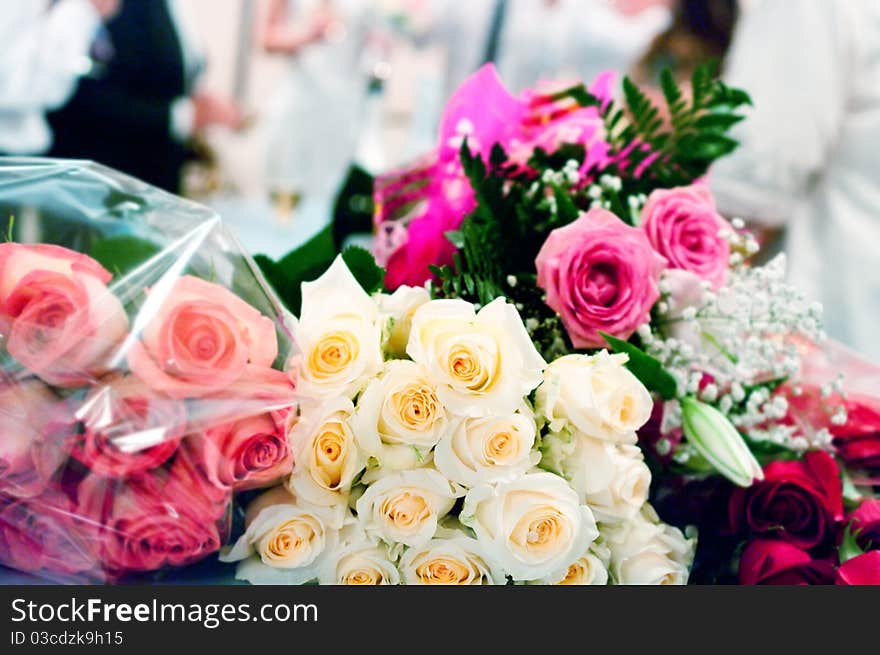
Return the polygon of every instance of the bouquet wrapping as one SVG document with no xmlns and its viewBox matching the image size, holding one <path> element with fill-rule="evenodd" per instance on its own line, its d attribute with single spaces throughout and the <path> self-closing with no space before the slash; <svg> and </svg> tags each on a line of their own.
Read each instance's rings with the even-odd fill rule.
<svg viewBox="0 0 880 655">
<path fill-rule="evenodd" d="M 289 321 L 257 268 L 213 212 L 101 167 L 85 162 L 9 159 L 0 163 L 0 208 L 4 237 L 0 252 L 0 563 L 58 581 L 103 582 L 190 564 L 217 552 L 229 537 L 233 494 L 275 483 L 293 464 L 286 434 L 295 418 L 293 379 L 283 369 L 291 350 Z"/>
</svg>

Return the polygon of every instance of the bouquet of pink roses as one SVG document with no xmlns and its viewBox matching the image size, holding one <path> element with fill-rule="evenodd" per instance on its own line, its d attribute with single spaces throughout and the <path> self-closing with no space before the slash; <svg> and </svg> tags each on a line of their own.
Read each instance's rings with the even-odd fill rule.
<svg viewBox="0 0 880 655">
<path fill-rule="evenodd" d="M 8 159 L 0 165 L 0 211 L 7 222 L 0 251 L 0 564 L 65 581 L 102 581 L 189 564 L 219 550 L 228 537 L 231 502 L 234 492 L 274 484 L 293 464 L 286 436 L 293 419 L 293 381 L 282 369 L 291 349 L 285 315 L 254 265 L 211 212 L 91 164 Z"/>
</svg>

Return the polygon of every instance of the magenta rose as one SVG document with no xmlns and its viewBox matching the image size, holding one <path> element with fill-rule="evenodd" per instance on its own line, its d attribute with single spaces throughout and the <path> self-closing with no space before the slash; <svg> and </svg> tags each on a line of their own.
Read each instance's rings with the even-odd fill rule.
<svg viewBox="0 0 880 655">
<path fill-rule="evenodd" d="M 186 428 L 186 410 L 183 402 L 155 392 L 137 378 L 129 375 L 106 379 L 83 399 L 67 402 L 57 408 L 47 429 L 48 439 L 64 444 L 73 457 L 98 475 L 121 478 L 139 474 L 162 465 L 175 453 Z"/>
<path fill-rule="evenodd" d="M 44 427 L 52 409 L 58 400 L 47 386 L 39 380 L 32 378 L 27 380 L 0 385 L 0 493 L 16 497 L 31 497 L 40 494 L 48 485 L 50 479 L 66 460 L 63 444 L 45 438 Z"/>
<path fill-rule="evenodd" d="M 194 404 L 192 426 L 200 431 L 186 438 L 186 446 L 203 468 L 206 476 L 217 486 L 238 491 L 272 485 L 291 472 L 293 465 L 293 453 L 288 440 L 289 425 L 294 418 L 294 385 L 285 373 L 272 369 L 252 372 L 249 378 L 238 383 L 221 396 L 202 399 Z"/>
<path fill-rule="evenodd" d="M 443 266 L 452 264 L 455 250 L 445 233 L 458 227 L 464 214 L 456 218 L 454 213 L 446 212 L 442 202 L 437 201 L 434 208 L 424 215 L 412 221 L 407 228 L 405 242 L 392 252 L 387 262 L 385 282 L 386 286 L 392 290 L 404 285 L 411 286 L 420 286 L 433 277 L 429 265 Z"/>
<path fill-rule="evenodd" d="M 184 276 L 178 280 L 159 301 L 154 314 L 128 352 L 128 363 L 133 373 L 155 390 L 177 398 L 196 397 L 218 392 L 240 379 L 251 365 L 270 368 L 278 353 L 278 348 L 274 322 L 223 286 L 191 276 Z M 155 288 L 150 293 L 151 301 L 159 291 Z"/>
<path fill-rule="evenodd" d="M 747 489 L 736 488 L 731 496 L 729 508 L 731 524 L 735 529 L 744 529 L 755 535 L 779 538 L 806 550 L 827 542 L 836 535 L 837 524 L 843 517 L 842 487 L 838 465 L 832 457 L 823 451 L 814 451 L 806 454 L 801 461 L 774 461 L 764 467 L 764 478 Z"/>
<path fill-rule="evenodd" d="M 4 564 L 21 571 L 54 575 L 67 579 L 94 578 L 100 569 L 87 526 L 77 516 L 74 505 L 66 495 L 54 490 L 47 490 L 41 495 L 33 498 L 16 500 L 0 508 L 0 559 Z"/>
<path fill-rule="evenodd" d="M 128 330 L 128 320 L 120 302 L 106 287 L 112 275 L 94 260 L 84 255 L 59 246 L 4 243 L 0 245 L 0 328 L 6 337 L 5 345 L 9 354 L 29 370 L 53 385 L 68 387 L 88 383 L 107 371 L 110 352 L 122 341 Z"/>
<path fill-rule="evenodd" d="M 739 566 L 739 582 L 744 585 L 825 585 L 834 583 L 835 570 L 832 563 L 823 559 L 816 559 L 806 551 L 783 541 L 764 539 L 759 539 L 749 543 L 742 554 Z"/>
<path fill-rule="evenodd" d="M 733 231 L 727 221 L 716 211 L 714 201 L 708 189 L 704 185 L 695 184 L 690 186 L 656 190 L 652 192 L 642 212 L 642 226 L 655 250 L 665 258 L 670 268 L 687 270 L 710 282 L 715 289 L 721 287 L 726 280 L 730 250 L 728 242 L 718 234 L 723 230 Z"/>
<path fill-rule="evenodd" d="M 851 523 L 853 532 L 860 546 L 865 549 L 873 548 L 880 549 L 880 499 L 873 498 L 863 500 L 859 507 L 849 514 L 848 519 Z"/>
<path fill-rule="evenodd" d="M 650 309 L 659 296 L 657 283 L 664 266 L 663 258 L 655 253 L 643 231 L 627 225 L 612 213 L 602 209 L 591 209 L 570 225 L 554 230 L 543 245 L 536 260 L 538 286 L 546 291 L 546 303 L 559 314 L 575 348 L 594 348 L 606 345 L 600 331 L 622 339 L 628 339 L 636 328 L 649 320 Z"/>
<path fill-rule="evenodd" d="M 89 476 L 79 483 L 77 513 L 91 522 L 94 541 L 103 567 L 110 575 L 119 576 L 129 572 L 155 571 L 165 566 L 185 566 L 218 551 L 225 538 L 225 511 L 231 495 L 205 479 L 181 449 L 168 472 L 161 469 L 125 481 L 94 475 Z"/>
<path fill-rule="evenodd" d="M 880 550 L 873 550 L 852 558 L 841 564 L 837 570 L 835 582 L 839 585 L 847 585 L 851 586 L 862 585 L 880 586 Z"/>
</svg>

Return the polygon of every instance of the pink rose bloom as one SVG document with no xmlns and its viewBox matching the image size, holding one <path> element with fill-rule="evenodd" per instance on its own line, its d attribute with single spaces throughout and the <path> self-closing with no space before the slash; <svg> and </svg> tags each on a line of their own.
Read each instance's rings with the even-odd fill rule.
<svg viewBox="0 0 880 655">
<path fill-rule="evenodd" d="M 718 234 L 723 230 L 733 231 L 728 222 L 716 211 L 714 201 L 708 189 L 704 185 L 695 184 L 690 186 L 656 190 L 652 192 L 642 212 L 642 226 L 655 250 L 665 258 L 670 268 L 689 271 L 710 282 L 715 289 L 721 287 L 726 281 L 730 251 L 728 242 Z"/>
<path fill-rule="evenodd" d="M 272 369 L 252 372 L 250 379 L 241 381 L 221 396 L 197 401 L 194 410 L 193 426 L 201 431 L 186 438 L 186 445 L 211 482 L 219 487 L 239 491 L 272 485 L 291 472 L 293 465 L 293 453 L 288 440 L 288 432 L 295 417 L 294 386 L 286 373 Z"/>
<path fill-rule="evenodd" d="M 186 428 L 186 409 L 181 401 L 157 393 L 134 376 L 118 376 L 105 381 L 89 393 L 84 400 L 68 401 L 57 408 L 47 430 L 50 438 L 64 444 L 71 455 L 98 475 L 120 478 L 139 474 L 162 465 L 175 453 Z"/>
<path fill-rule="evenodd" d="M 225 511 L 231 497 L 229 493 L 219 489 L 202 476 L 183 451 L 179 452 L 168 472 L 160 470 L 123 481 L 90 474 L 79 485 L 76 512 L 90 522 L 94 542 L 104 569 L 114 577 L 130 572 L 154 571 L 166 566 L 185 566 L 218 551 L 225 538 Z"/>
<path fill-rule="evenodd" d="M 28 245 L 3 242 L 0 246 L 0 328 L 6 336 L 6 348 L 10 355 L 28 369 L 53 385 L 68 387 L 87 383 L 105 372 L 110 351 L 123 340 L 128 328 L 128 320 L 120 302 L 106 287 L 112 275 L 88 256 L 54 245 Z"/>
<path fill-rule="evenodd" d="M 412 221 L 408 228 L 406 242 L 392 253 L 387 263 L 385 285 L 392 290 L 404 285 L 411 286 L 420 286 L 433 277 L 428 265 L 452 265 L 455 249 L 445 235 L 447 231 L 456 229 L 459 225 L 449 222 L 451 215 L 438 212 L 432 212 Z"/>
<path fill-rule="evenodd" d="M 77 517 L 73 503 L 61 492 L 48 490 L 41 496 L 25 500 L 18 500 L 0 508 L 0 560 L 10 567 L 26 572 L 55 574 L 66 579 L 86 577 L 95 578 L 99 568 L 88 528 Z"/>
<path fill-rule="evenodd" d="M 47 486 L 50 479 L 67 459 L 61 444 L 44 438 L 44 427 L 51 410 L 58 398 L 40 381 L 32 378 L 21 382 L 13 382 L 0 386 L 0 493 L 16 497 L 31 497 L 40 494 Z"/>
<path fill-rule="evenodd" d="M 180 278 L 161 300 L 160 306 L 128 353 L 128 363 L 133 373 L 155 390 L 177 398 L 198 397 L 222 390 L 242 377 L 250 364 L 260 367 L 270 367 L 279 353 L 274 323 L 225 287 L 191 276 Z"/>
<path fill-rule="evenodd" d="M 664 267 L 663 258 L 656 254 L 642 231 L 626 224 L 609 211 L 596 208 L 582 215 L 571 224 L 551 232 L 536 258 L 537 285 L 546 291 L 546 303 L 559 314 L 575 348 L 595 348 L 605 346 L 600 331 L 622 339 L 628 339 L 638 326 L 648 321 L 650 309 L 659 297 L 657 282 Z"/>
</svg>

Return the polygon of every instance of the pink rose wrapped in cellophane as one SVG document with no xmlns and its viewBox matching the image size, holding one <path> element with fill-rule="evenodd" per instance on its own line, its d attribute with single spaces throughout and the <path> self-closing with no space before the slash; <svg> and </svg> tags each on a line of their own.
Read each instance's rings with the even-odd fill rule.
<svg viewBox="0 0 880 655">
<path fill-rule="evenodd" d="M 495 144 L 503 147 L 513 162 L 524 168 L 537 148 L 553 153 L 565 144 L 578 144 L 586 148 L 581 170 L 601 169 L 608 161 L 608 145 L 604 138 L 604 124 L 595 107 L 581 107 L 565 94 L 565 88 L 557 84 L 543 84 L 516 97 L 505 88 L 492 64 L 478 70 L 459 87 L 446 105 L 441 121 L 436 151 L 411 166 L 378 176 L 374 188 L 375 219 L 377 235 L 375 250 L 378 262 L 387 268 L 386 286 L 393 289 L 403 285 L 419 286 L 431 277 L 429 266 L 451 265 L 454 250 L 445 233 L 459 228 L 465 217 L 475 206 L 474 192 L 462 168 L 460 152 L 465 140 L 471 152 L 487 161 Z M 610 97 L 614 76 L 608 72 L 599 76 L 589 90 L 603 101 Z"/>
<path fill-rule="evenodd" d="M 0 246 L 0 574 L 3 566 L 63 582 L 108 582 L 188 565 L 217 553 L 230 537 L 238 492 L 272 485 L 290 474 L 294 459 L 288 436 L 297 417 L 295 380 L 284 366 L 296 352 L 290 336 L 293 323 L 255 265 L 212 212 L 91 164 L 0 162 L 0 185 L 19 218 L 1 227 L 8 240 Z M 25 176 L 20 195 L 14 179 Z"/>
<path fill-rule="evenodd" d="M 551 232 L 536 258 L 537 285 L 546 291 L 546 303 L 560 315 L 563 324 L 575 348 L 597 348 L 606 344 L 600 332 L 627 340 L 637 328 L 649 320 L 650 309 L 659 297 L 658 282 L 665 265 L 664 259 L 654 251 L 643 231 L 626 224 L 611 212 L 601 209 L 592 209 L 570 224 Z"/>
</svg>

